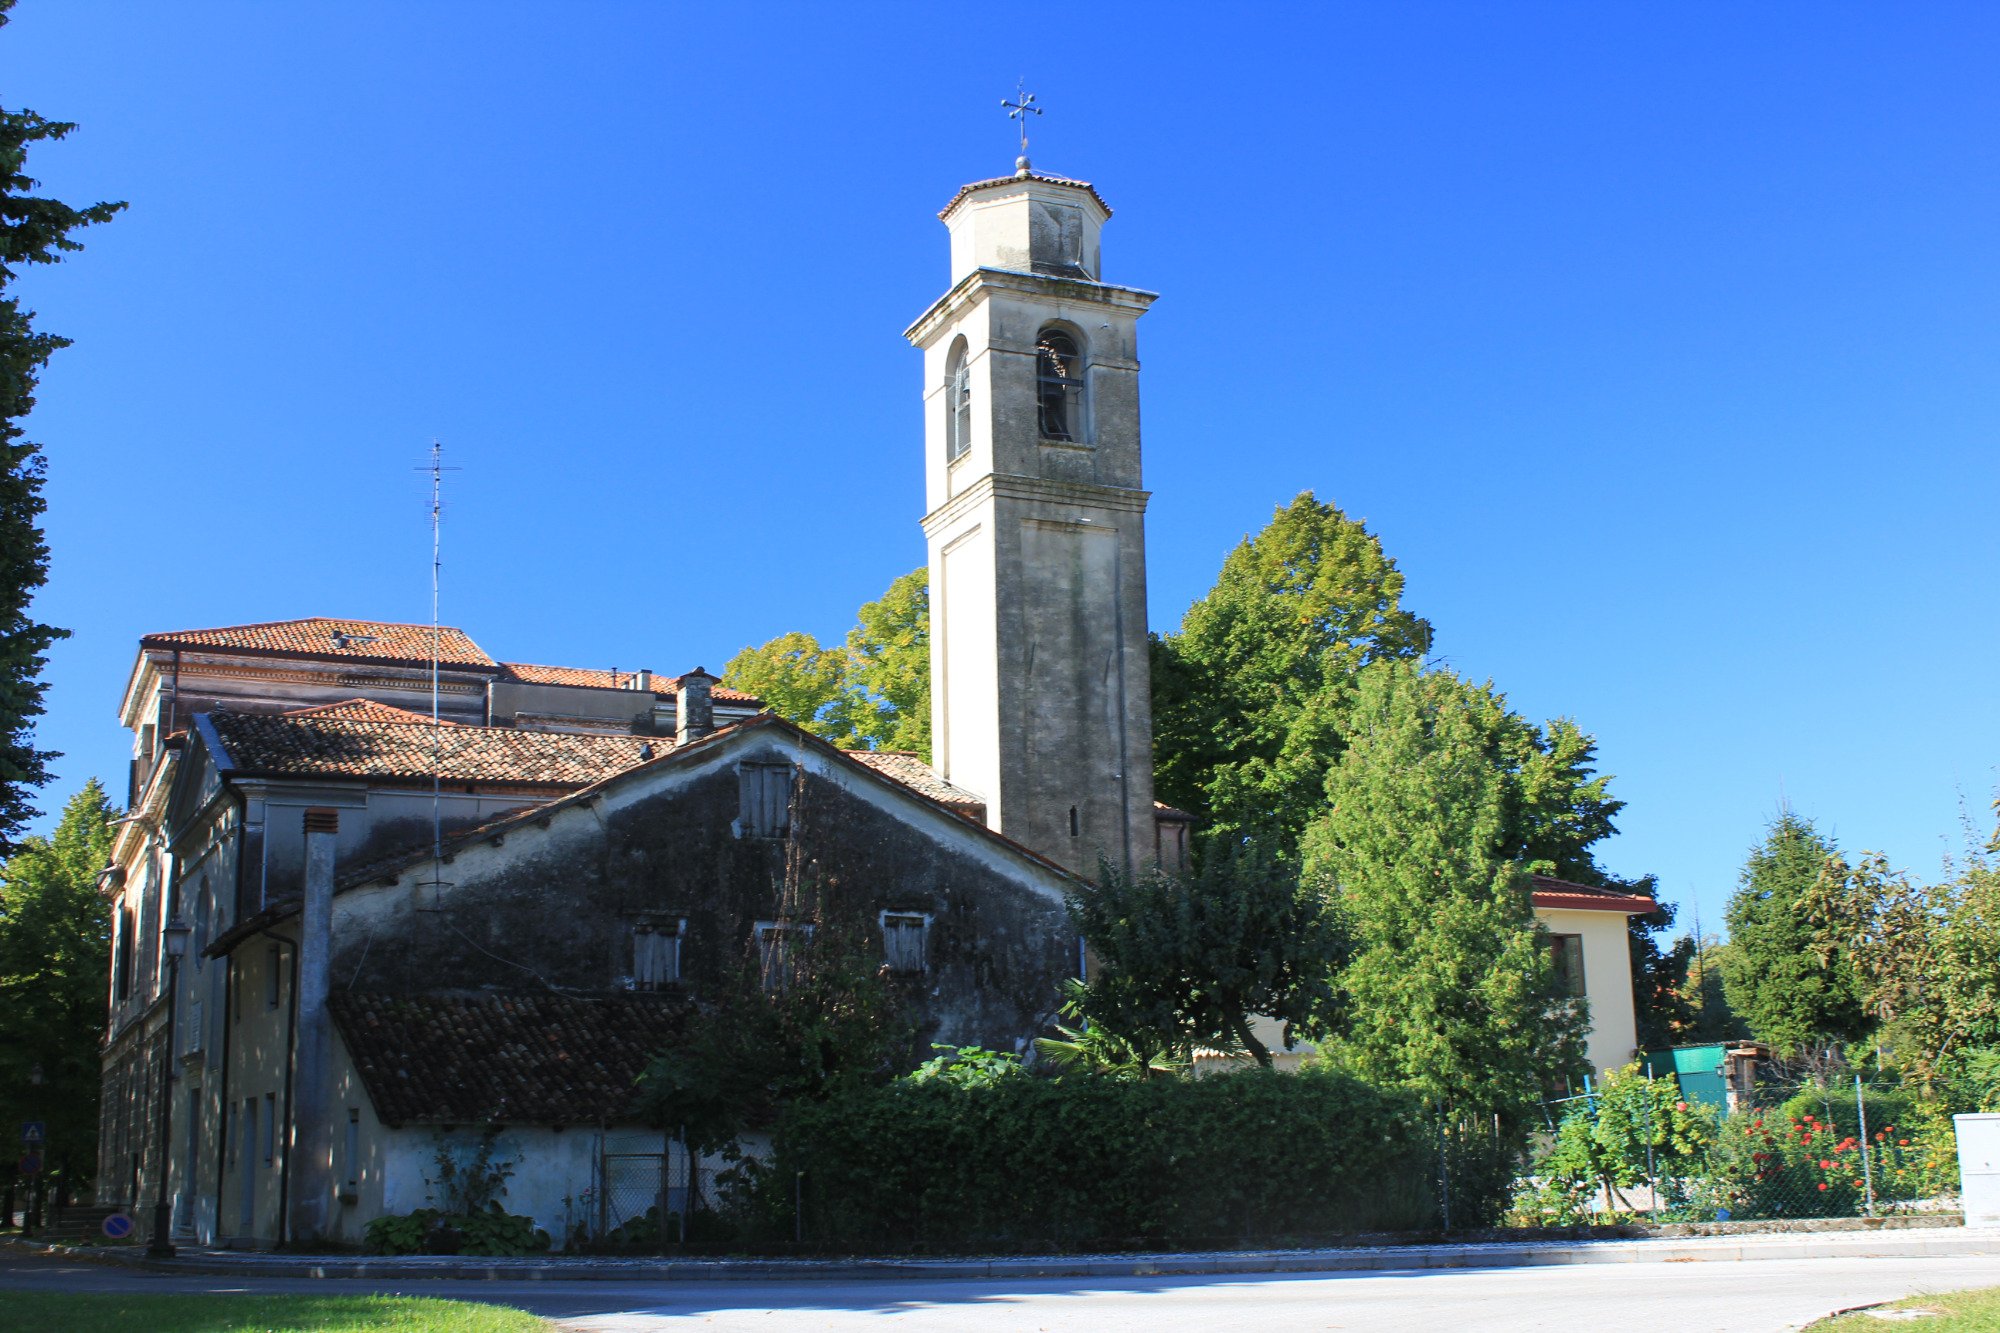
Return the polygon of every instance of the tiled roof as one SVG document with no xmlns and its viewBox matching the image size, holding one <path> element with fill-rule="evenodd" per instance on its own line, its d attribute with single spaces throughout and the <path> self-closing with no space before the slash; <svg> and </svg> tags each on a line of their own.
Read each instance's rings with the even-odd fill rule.
<svg viewBox="0 0 2000 1333">
<path fill-rule="evenodd" d="M 852 750 L 843 752 L 849 758 L 904 785 L 925 796 L 979 819 L 984 819 L 985 805 L 983 799 L 940 778 L 930 766 L 914 753 L 906 752 Z"/>
<path fill-rule="evenodd" d="M 389 622 L 314 617 L 301 619 L 144 635 L 141 647 L 195 647 L 332 658 L 429 663 L 432 656 L 432 626 Z M 493 668 L 499 665 L 460 629 L 447 626 L 438 628 L 439 659 L 445 666 Z M 336 647 L 335 635 L 347 635 L 348 647 Z"/>
<path fill-rule="evenodd" d="M 1033 173 L 1024 177 L 1018 174 L 982 180 L 965 184 L 939 214 L 940 219 L 945 219 L 972 192 L 989 187 L 1007 184 L 1026 179 L 1044 183 L 1075 187 L 1085 190 L 1104 211 L 1108 219 L 1112 211 L 1090 182 L 1039 173 Z"/>
<path fill-rule="evenodd" d="M 1181 822 L 1192 823 L 1196 822 L 1196 816 L 1189 812 L 1160 801 L 1154 800 L 1155 818 L 1172 822 Z"/>
<path fill-rule="evenodd" d="M 591 997 L 542 993 L 378 995 L 336 992 L 330 999 L 331 1013 L 380 1119 L 392 1125 L 416 1123 L 504 1123 L 578 1125 L 629 1119 L 637 1080 L 653 1055 L 671 1047 L 681 1037 L 686 1006 L 672 997 L 635 995 Z"/>
<path fill-rule="evenodd" d="M 1532 877 L 1532 902 L 1537 907 L 1577 910 L 1599 910 L 1617 912 L 1627 915 L 1644 915 L 1657 911 L 1657 902 L 1649 897 L 1566 881 L 1535 873 Z"/>
<path fill-rule="evenodd" d="M 524 683 L 615 689 L 631 689 L 635 673 L 603 669 L 512 663 L 502 663 L 507 678 Z M 753 695 L 716 684 L 712 689 L 712 697 L 719 702 L 755 704 L 759 702 Z M 671 698 L 674 677 L 653 673 L 654 695 Z"/>
<path fill-rule="evenodd" d="M 219 762 L 231 771 L 279 775 L 355 777 L 391 780 L 428 779 L 435 765 L 440 777 L 449 782 L 479 781 L 564 787 L 582 787 L 645 761 L 648 746 L 657 754 L 671 748 L 671 743 L 634 736 L 584 735 L 461 725 L 432 728 L 427 718 L 414 722 L 288 714 L 264 715 L 218 711 L 205 715 L 223 749 Z"/>
<path fill-rule="evenodd" d="M 430 725 L 432 719 L 428 714 L 389 705 L 364 698 L 357 698 L 341 702 L 285 711 L 282 716 L 356 721 Z M 440 717 L 439 726 L 456 726 L 461 724 Z"/>
</svg>

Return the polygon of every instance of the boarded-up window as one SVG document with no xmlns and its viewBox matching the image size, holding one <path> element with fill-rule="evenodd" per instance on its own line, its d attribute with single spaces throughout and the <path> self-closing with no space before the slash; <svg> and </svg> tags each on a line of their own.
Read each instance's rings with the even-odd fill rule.
<svg viewBox="0 0 2000 1333">
<path fill-rule="evenodd" d="M 787 986 L 803 962 L 805 947 L 811 940 L 814 929 L 812 924 L 783 921 L 760 921 L 755 924 L 755 935 L 762 984 L 766 990 L 781 990 Z"/>
<path fill-rule="evenodd" d="M 657 990 L 678 982 L 681 974 L 681 945 L 685 922 L 678 919 L 647 918 L 634 923 L 632 976 L 634 989 Z"/>
<path fill-rule="evenodd" d="M 761 838 L 785 836 L 789 828 L 789 808 L 794 769 L 790 763 L 764 763 L 746 762 L 739 766 L 740 792 L 740 812 L 737 830 L 739 836 Z"/>
<path fill-rule="evenodd" d="M 1572 997 L 1581 998 L 1585 996 L 1585 984 L 1582 936 L 1573 934 L 1551 935 L 1551 950 L 1553 967 L 1563 992 Z"/>
<path fill-rule="evenodd" d="M 926 914 L 885 912 L 881 916 L 886 967 L 892 972 L 902 974 L 920 974 L 927 968 L 926 949 L 929 918 Z"/>
</svg>

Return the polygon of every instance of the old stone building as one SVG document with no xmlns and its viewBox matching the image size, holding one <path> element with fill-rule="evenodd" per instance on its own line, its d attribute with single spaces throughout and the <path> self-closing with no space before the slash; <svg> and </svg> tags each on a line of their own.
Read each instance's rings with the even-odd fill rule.
<svg viewBox="0 0 2000 1333">
<path fill-rule="evenodd" d="M 99 1196 L 149 1214 L 164 1191 L 175 1234 L 209 1243 L 356 1242 L 370 1219 L 424 1206 L 441 1132 L 503 1125 L 518 1163 L 505 1203 L 561 1238 L 578 1226 L 576 1199 L 605 1197 L 614 1140 L 661 1136 L 634 1118 L 634 1079 L 733 975 L 772 976 L 806 941 L 836 937 L 864 953 L 904 999 L 919 1041 L 1020 1050 L 1051 1025 L 1062 982 L 1086 964 L 1063 900 L 1099 867 L 1182 863 L 1190 818 L 1153 800 L 1136 323 L 1153 294 L 1102 281 L 1100 233 L 1111 212 L 1089 184 L 1030 172 L 964 186 L 946 207 L 951 285 L 906 334 L 923 353 L 936 766 L 910 755 L 840 752 L 698 670 L 675 676 L 497 662 L 460 629 L 317 618 L 146 636 L 119 714 L 134 738 L 130 806 L 102 884 L 115 916 Z M 1622 1063 L 1632 1041 L 1622 913 L 1645 908 L 1551 885 L 1608 1044 L 1604 1058 Z"/>
</svg>

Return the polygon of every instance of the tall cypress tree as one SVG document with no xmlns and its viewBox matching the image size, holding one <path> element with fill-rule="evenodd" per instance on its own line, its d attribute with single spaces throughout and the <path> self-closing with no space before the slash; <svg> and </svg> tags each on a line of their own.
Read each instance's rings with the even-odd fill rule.
<svg viewBox="0 0 2000 1333">
<path fill-rule="evenodd" d="M 1763 839 L 1748 855 L 1726 915 L 1732 949 L 1724 979 L 1729 1006 L 1745 1020 L 1753 1036 L 1787 1054 L 1796 1054 L 1826 1043 L 1846 1043 L 1862 1037 L 1870 1027 L 1851 958 L 1834 932 L 1807 910 L 1814 889 L 1836 848 L 1809 820 L 1786 809 L 1769 826 Z"/>
<path fill-rule="evenodd" d="M 30 805 L 31 791 L 47 779 L 45 764 L 54 754 L 34 748 L 33 720 L 43 712 L 44 683 L 40 678 L 49 646 L 68 632 L 37 622 L 30 614 L 31 599 L 48 577 L 48 551 L 41 525 L 45 463 L 38 446 L 24 438 L 21 422 L 33 408 L 39 371 L 70 340 L 34 329 L 32 311 L 24 310 L 10 290 L 22 265 L 59 263 L 63 252 L 82 248 L 71 233 L 87 225 L 106 221 L 126 205 L 102 202 L 82 209 L 32 194 L 40 184 L 24 173 L 31 144 L 64 138 L 75 125 L 47 120 L 30 110 L 11 111 L 0 106 L 0 855 L 12 849 L 12 836 L 34 812 Z M 5 25 L 14 0 L 0 0 L 0 27 Z"/>
</svg>

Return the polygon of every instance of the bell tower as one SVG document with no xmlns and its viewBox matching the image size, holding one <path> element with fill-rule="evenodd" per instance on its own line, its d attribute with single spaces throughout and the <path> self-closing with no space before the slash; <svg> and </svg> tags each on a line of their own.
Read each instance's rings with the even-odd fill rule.
<svg viewBox="0 0 2000 1333">
<path fill-rule="evenodd" d="M 1099 237 L 1111 211 L 1088 183 L 1032 173 L 1024 158 L 1016 175 L 967 184 L 939 214 L 949 231 L 952 286 L 904 335 L 923 352 L 934 765 L 945 779 L 984 798 L 989 827 L 1081 874 L 1095 877 L 1100 862 L 1137 869 L 1155 858 L 1151 717 L 1136 324 L 1156 295 L 1101 281 Z"/>
</svg>

